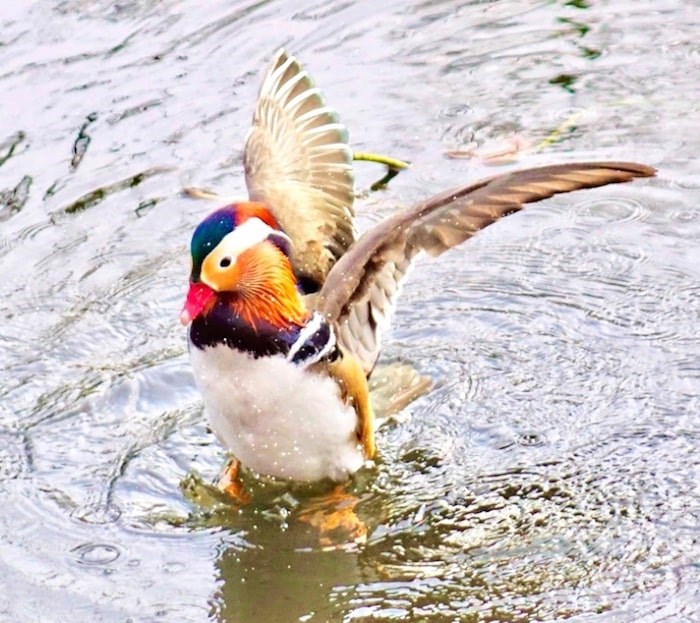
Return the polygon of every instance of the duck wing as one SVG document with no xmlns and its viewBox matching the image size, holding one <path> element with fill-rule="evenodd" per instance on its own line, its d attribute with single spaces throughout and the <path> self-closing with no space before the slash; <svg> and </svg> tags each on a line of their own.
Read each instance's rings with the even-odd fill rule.
<svg viewBox="0 0 700 623">
<path fill-rule="evenodd" d="M 276 55 L 262 82 L 244 153 L 245 176 L 250 198 L 265 203 L 272 211 L 280 224 L 292 241 L 293 263 L 299 279 L 308 292 L 319 289 L 331 268 L 355 240 L 352 152 L 348 145 L 348 135 L 335 110 L 327 105 L 321 92 L 296 58 L 281 50 Z"/>
<path fill-rule="evenodd" d="M 583 162 L 540 167 L 503 174 L 440 194 L 378 224 L 364 234 L 336 263 L 327 278 L 316 302 L 316 307 L 337 329 L 337 339 L 342 348 L 359 359 L 366 374 L 370 374 L 380 353 L 382 332 L 386 329 L 395 306 L 399 286 L 413 260 L 422 252 L 434 257 L 470 238 L 479 231 L 503 217 L 521 210 L 525 204 L 536 202 L 557 194 L 629 181 L 635 178 L 653 176 L 656 170 L 645 165 L 625 162 Z"/>
</svg>

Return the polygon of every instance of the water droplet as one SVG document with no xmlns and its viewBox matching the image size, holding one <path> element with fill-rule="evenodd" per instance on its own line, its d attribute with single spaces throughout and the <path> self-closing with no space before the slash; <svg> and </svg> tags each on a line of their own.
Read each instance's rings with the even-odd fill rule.
<svg viewBox="0 0 700 623">
<path fill-rule="evenodd" d="M 545 444 L 545 440 L 543 436 L 536 432 L 527 432 L 519 435 L 518 440 L 519 445 L 523 446 L 532 447 L 536 447 L 541 446 Z"/>
<path fill-rule="evenodd" d="M 119 549 L 115 546 L 109 544 L 99 543 L 87 543 L 76 547 L 71 552 L 79 564 L 94 566 L 101 565 L 105 565 L 114 562 L 120 555 Z"/>
<path fill-rule="evenodd" d="M 462 103 L 442 108 L 439 112 L 439 116 L 445 118 L 452 118 L 459 117 L 470 114 L 473 110 L 471 106 L 465 103 Z"/>
<path fill-rule="evenodd" d="M 171 561 L 164 564 L 162 568 L 165 573 L 174 574 L 179 573 L 186 568 L 185 564 L 179 562 Z"/>
</svg>

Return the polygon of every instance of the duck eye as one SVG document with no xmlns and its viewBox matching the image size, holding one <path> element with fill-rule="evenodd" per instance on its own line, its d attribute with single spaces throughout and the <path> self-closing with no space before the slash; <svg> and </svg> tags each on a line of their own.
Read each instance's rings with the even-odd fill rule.
<svg viewBox="0 0 700 623">
<path fill-rule="evenodd" d="M 224 257 L 220 260 L 219 264 L 221 268 L 225 268 L 231 265 L 231 258 L 229 257 Z"/>
</svg>

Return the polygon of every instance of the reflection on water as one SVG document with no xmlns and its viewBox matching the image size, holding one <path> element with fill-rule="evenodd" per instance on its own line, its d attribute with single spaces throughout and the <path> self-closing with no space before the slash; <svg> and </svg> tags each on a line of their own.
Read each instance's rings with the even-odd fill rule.
<svg viewBox="0 0 700 623">
<path fill-rule="evenodd" d="M 263 529 L 254 546 L 224 550 L 215 564 L 220 583 L 216 596 L 216 619 L 222 621 L 248 621 L 264 619 L 270 622 L 304 620 L 332 620 L 336 617 L 342 617 L 342 610 L 328 594 L 336 587 L 356 584 L 368 579 L 363 572 L 359 552 L 341 550 L 318 552 L 298 548 L 294 528 L 282 532 L 268 529 L 267 535 Z M 308 543 L 308 538 L 301 538 L 302 542 Z"/>
<path fill-rule="evenodd" d="M 700 367 L 698 363 L 700 186 L 697 158 L 697 15 L 690 3 L 571 2 L 377 2 L 357 1 L 157 3 L 58 0 L 7 4 L 0 9 L 0 314 L 0 621 L 375 621 L 695 621 L 699 619 Z M 367 543 L 323 550 L 312 527 L 300 518 L 318 492 L 292 490 L 248 478 L 257 495 L 247 508 L 224 507 L 184 486 L 193 471 L 213 480 L 225 456 L 204 424 L 177 317 L 186 283 L 188 235 L 210 204 L 181 197 L 183 186 L 211 187 L 233 196 L 244 193 L 241 154 L 262 67 L 280 44 L 299 54 L 350 127 L 352 144 L 360 151 L 381 151 L 413 162 L 384 192 L 368 193 L 377 169 L 358 164 L 360 225 L 365 226 L 428 194 L 495 171 L 496 165 L 463 157 L 502 142 L 523 146 L 514 156 L 524 166 L 576 159 L 630 158 L 660 167 L 657 180 L 557 198 L 497 224 L 458 251 L 414 269 L 384 360 L 409 360 L 436 381 L 434 390 L 381 430 L 378 465 L 359 474 L 347 491 L 359 499 L 355 511 L 368 529 Z"/>
</svg>

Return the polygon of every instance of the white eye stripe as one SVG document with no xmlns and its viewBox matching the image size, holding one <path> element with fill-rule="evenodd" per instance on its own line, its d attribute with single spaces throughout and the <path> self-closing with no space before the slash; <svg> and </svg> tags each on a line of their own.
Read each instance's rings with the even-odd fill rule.
<svg viewBox="0 0 700 623">
<path fill-rule="evenodd" d="M 261 220 L 255 217 L 247 220 L 233 231 L 226 235 L 219 243 L 216 248 L 216 252 L 231 259 L 231 263 L 235 263 L 238 256 L 246 250 L 267 239 L 270 234 L 274 233 L 279 236 L 287 236 L 278 230 L 272 228 Z"/>
</svg>

